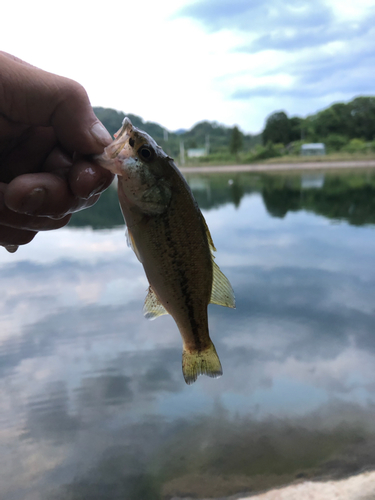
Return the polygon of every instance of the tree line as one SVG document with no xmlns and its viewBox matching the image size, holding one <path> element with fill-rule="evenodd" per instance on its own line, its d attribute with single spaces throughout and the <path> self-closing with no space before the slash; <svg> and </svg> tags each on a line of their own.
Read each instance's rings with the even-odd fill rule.
<svg viewBox="0 0 375 500">
<path fill-rule="evenodd" d="M 153 122 L 145 121 L 139 116 L 132 114 L 128 114 L 108 108 L 97 107 L 93 108 L 97 116 L 112 135 L 119 129 L 125 116 L 129 117 L 133 125 L 143 130 L 154 138 L 155 141 L 162 147 L 164 151 L 175 159 L 179 159 L 180 155 L 180 144 L 183 143 L 185 151 L 196 148 L 204 149 L 209 146 L 207 154 L 212 157 L 223 155 L 230 157 L 237 154 L 241 150 L 246 151 L 250 150 L 261 143 L 261 134 L 245 134 L 236 126 L 231 128 L 217 122 L 203 121 L 198 123 L 189 130 L 182 130 L 175 132 L 168 131 L 160 125 Z"/>
<path fill-rule="evenodd" d="M 358 97 L 347 103 L 336 103 L 325 109 L 305 118 L 295 116 L 289 117 L 285 110 L 276 111 L 267 117 L 263 131 L 259 134 L 247 134 L 242 132 L 238 126 L 228 127 L 217 122 L 201 121 L 189 130 L 169 131 L 157 123 L 145 121 L 139 116 L 101 107 L 93 108 L 96 114 L 112 135 L 118 130 L 124 117 L 128 116 L 134 125 L 151 135 L 166 153 L 179 160 L 182 142 L 186 151 L 193 148 L 206 149 L 205 155 L 198 160 L 202 162 L 229 162 L 234 161 L 249 162 L 290 153 L 298 154 L 302 143 L 315 142 L 323 142 L 329 152 L 346 151 L 350 153 L 370 151 L 375 151 L 375 97 L 369 97 Z"/>
<path fill-rule="evenodd" d="M 329 151 L 339 151 L 344 149 L 349 152 L 366 149 L 368 147 L 375 149 L 375 97 L 358 97 L 348 103 L 336 103 L 325 109 L 303 119 L 297 116 L 289 117 L 285 111 L 278 111 L 271 114 L 267 119 L 262 135 L 263 145 L 272 144 L 281 144 L 285 146 L 295 143 L 310 142 L 324 142 Z"/>
</svg>

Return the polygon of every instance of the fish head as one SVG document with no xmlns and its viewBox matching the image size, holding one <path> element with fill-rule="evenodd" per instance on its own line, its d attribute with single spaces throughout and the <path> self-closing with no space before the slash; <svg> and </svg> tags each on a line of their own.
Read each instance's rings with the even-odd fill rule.
<svg viewBox="0 0 375 500">
<path fill-rule="evenodd" d="M 122 196 L 126 198 L 129 203 L 135 205 L 142 210 L 149 213 L 161 213 L 167 208 L 172 194 L 169 176 L 171 159 L 154 140 L 146 133 L 133 126 L 130 119 L 126 117 L 120 129 L 115 135 L 115 141 L 105 148 L 103 154 L 95 157 L 99 164 L 119 176 L 119 189 L 123 190 Z"/>
</svg>

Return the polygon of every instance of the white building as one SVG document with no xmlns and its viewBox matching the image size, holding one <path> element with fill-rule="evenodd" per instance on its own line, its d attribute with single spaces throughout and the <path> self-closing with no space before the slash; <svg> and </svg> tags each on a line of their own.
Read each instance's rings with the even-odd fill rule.
<svg viewBox="0 0 375 500">
<path fill-rule="evenodd" d="M 325 144 L 323 143 L 312 143 L 308 144 L 304 144 L 301 146 L 300 153 L 301 155 L 306 156 L 325 155 L 326 153 Z"/>
<path fill-rule="evenodd" d="M 189 158 L 193 158 L 205 156 L 207 154 L 206 152 L 206 148 L 192 148 L 187 150 L 187 155 Z"/>
</svg>

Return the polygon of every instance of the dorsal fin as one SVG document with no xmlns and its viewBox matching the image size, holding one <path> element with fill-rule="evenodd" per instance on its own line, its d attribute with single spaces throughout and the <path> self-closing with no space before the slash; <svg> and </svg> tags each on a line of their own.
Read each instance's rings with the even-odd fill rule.
<svg viewBox="0 0 375 500">
<path fill-rule="evenodd" d="M 155 319 L 162 315 L 169 314 L 164 307 L 160 302 L 150 285 L 148 293 L 146 297 L 143 310 L 145 318 L 151 320 Z"/>
<path fill-rule="evenodd" d="M 208 226 L 202 213 L 201 214 L 201 219 L 205 228 L 205 230 L 209 245 L 211 252 L 211 253 L 216 252 L 216 249 L 213 242 L 212 237 L 209 230 Z M 214 256 L 213 257 L 214 259 Z"/>
<path fill-rule="evenodd" d="M 235 299 L 233 290 L 231 285 L 228 279 L 222 272 L 218 266 L 212 258 L 213 270 L 213 280 L 211 294 L 210 303 L 221 305 L 226 307 L 235 308 Z"/>
</svg>

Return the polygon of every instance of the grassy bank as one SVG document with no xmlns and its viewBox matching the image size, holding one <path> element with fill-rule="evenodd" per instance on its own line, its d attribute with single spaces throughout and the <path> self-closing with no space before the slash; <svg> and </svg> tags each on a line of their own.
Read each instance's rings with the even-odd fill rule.
<svg viewBox="0 0 375 500">
<path fill-rule="evenodd" d="M 356 153 L 338 152 L 330 153 L 323 156 L 311 156 L 289 155 L 264 160 L 260 163 L 270 164 L 279 163 L 304 163 L 327 162 L 337 162 L 364 161 L 375 160 L 375 152 L 363 153 Z"/>
<path fill-rule="evenodd" d="M 364 153 L 358 152 L 357 153 L 339 152 L 329 153 L 323 156 L 312 156 L 290 155 L 277 156 L 270 158 L 263 158 L 252 157 L 247 154 L 232 155 L 228 154 L 224 155 L 211 155 L 199 158 L 189 159 L 185 162 L 184 167 L 217 166 L 245 165 L 258 164 L 287 164 L 304 163 L 349 162 L 357 161 L 361 162 L 366 161 L 375 161 L 375 152 L 369 152 Z M 181 168 L 182 165 L 178 162 L 178 157 L 176 160 Z"/>
</svg>

